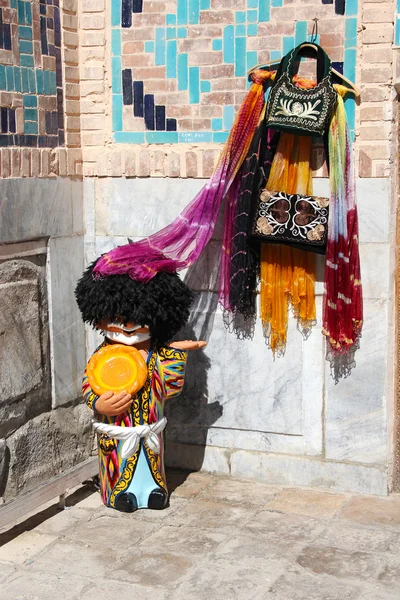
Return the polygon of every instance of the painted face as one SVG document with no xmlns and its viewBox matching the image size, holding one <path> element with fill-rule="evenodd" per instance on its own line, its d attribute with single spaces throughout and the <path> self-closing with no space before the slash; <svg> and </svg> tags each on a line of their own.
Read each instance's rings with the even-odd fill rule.
<svg viewBox="0 0 400 600">
<path fill-rule="evenodd" d="M 111 341 L 131 346 L 146 341 L 151 338 L 149 327 L 138 325 L 134 323 L 124 323 L 118 320 L 110 321 L 104 320 L 98 323 L 97 328 L 101 330 L 104 336 Z"/>
</svg>

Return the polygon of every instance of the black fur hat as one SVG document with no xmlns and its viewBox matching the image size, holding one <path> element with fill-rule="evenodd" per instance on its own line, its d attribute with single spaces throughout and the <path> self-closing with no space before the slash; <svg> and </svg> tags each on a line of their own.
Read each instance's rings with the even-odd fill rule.
<svg viewBox="0 0 400 600">
<path fill-rule="evenodd" d="M 115 320 L 118 316 L 124 322 L 133 322 L 142 326 L 148 325 L 153 341 L 158 345 L 165 344 L 184 326 L 189 317 L 189 311 L 193 296 L 192 292 L 176 273 L 160 272 L 146 284 L 132 280 L 129 275 L 112 275 L 99 279 L 93 278 L 93 269 L 97 260 L 87 268 L 77 285 L 75 291 L 76 299 L 84 321 L 94 326 L 104 319 Z"/>
</svg>

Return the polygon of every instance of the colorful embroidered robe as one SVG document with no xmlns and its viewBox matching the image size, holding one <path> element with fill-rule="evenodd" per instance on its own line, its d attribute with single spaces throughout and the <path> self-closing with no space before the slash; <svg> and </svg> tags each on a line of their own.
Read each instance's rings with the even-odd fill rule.
<svg viewBox="0 0 400 600">
<path fill-rule="evenodd" d="M 154 424 L 163 418 L 165 401 L 177 396 L 181 391 L 183 386 L 187 356 L 187 352 L 178 349 L 161 347 L 157 350 L 151 350 L 147 358 L 148 377 L 144 386 L 134 397 L 130 409 L 119 416 L 109 417 L 96 412 L 95 405 L 98 396 L 91 390 L 85 370 L 83 379 L 82 390 L 85 402 L 94 412 L 94 419 L 112 425 L 134 427 L 139 425 Z M 154 481 L 153 489 L 162 488 L 168 493 L 164 467 L 164 448 L 163 431 L 159 436 L 161 452 L 158 456 L 148 446 L 145 440 L 141 440 L 138 450 L 134 455 L 127 459 L 121 459 L 121 449 L 123 441 L 110 438 L 104 434 L 100 435 L 98 440 L 99 474 L 102 499 L 105 505 L 114 508 L 116 500 L 120 494 L 127 492 L 135 478 L 140 453 L 144 453 L 148 470 L 147 479 L 151 476 Z M 96 351 L 108 344 L 104 342 Z M 137 506 L 141 508 L 146 507 L 148 503 Z"/>
</svg>

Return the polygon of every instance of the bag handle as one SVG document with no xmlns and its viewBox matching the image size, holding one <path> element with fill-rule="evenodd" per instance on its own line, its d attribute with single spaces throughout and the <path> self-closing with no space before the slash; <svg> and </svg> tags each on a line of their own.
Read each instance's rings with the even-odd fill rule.
<svg viewBox="0 0 400 600">
<path fill-rule="evenodd" d="M 291 81 L 294 75 L 293 70 L 295 60 L 303 48 L 309 47 L 314 49 L 317 54 L 317 84 L 321 82 L 328 74 L 331 78 L 331 61 L 329 57 L 322 47 L 313 43 L 305 42 L 296 47 L 283 57 L 278 69 L 275 80 L 277 82 L 285 71 Z"/>
</svg>

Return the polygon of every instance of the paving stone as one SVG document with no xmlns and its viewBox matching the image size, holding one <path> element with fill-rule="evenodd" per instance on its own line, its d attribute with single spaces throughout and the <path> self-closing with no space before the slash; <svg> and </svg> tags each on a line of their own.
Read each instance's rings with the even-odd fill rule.
<svg viewBox="0 0 400 600">
<path fill-rule="evenodd" d="M 297 559 L 298 564 L 304 568 L 316 574 L 322 574 L 331 575 L 340 578 L 365 580 L 376 577 L 379 570 L 379 565 L 374 555 L 363 552 L 347 552 L 337 548 L 329 547 L 308 546 L 304 548 Z"/>
<path fill-rule="evenodd" d="M 400 496 L 392 496 L 385 498 L 354 496 L 349 501 L 342 509 L 339 513 L 339 517 L 365 523 L 386 525 L 396 527 L 400 527 Z"/>
<path fill-rule="evenodd" d="M 223 526 L 241 525 L 255 516 L 257 510 L 240 506 L 232 506 L 225 503 L 209 502 L 198 499 L 197 502 L 190 503 L 172 517 L 169 521 L 169 525 L 183 525 L 195 527 L 210 528 L 217 528 Z"/>
<path fill-rule="evenodd" d="M 301 489 L 287 489 L 280 491 L 276 497 L 268 503 L 267 510 L 276 510 L 288 513 L 302 514 L 314 517 L 331 517 L 335 515 L 338 510 L 342 507 L 347 497 L 340 494 L 334 494 L 313 490 Z"/>
<path fill-rule="evenodd" d="M 106 579 L 99 582 L 93 583 L 86 585 L 87 589 L 81 592 L 77 600 L 110 600 L 115 597 L 118 600 L 167 600 L 169 591 L 158 588 L 148 586 L 150 585 L 143 586 L 132 584 L 128 584 L 118 581 Z"/>
<path fill-rule="evenodd" d="M 100 493 L 99 492 L 95 492 L 78 502 L 76 506 L 80 508 L 88 508 L 86 509 L 97 508 L 103 506 L 103 502 L 102 502 Z"/>
<path fill-rule="evenodd" d="M 201 557 L 213 551 L 222 543 L 236 534 L 237 530 L 234 528 L 224 528 L 222 531 L 189 527 L 164 525 L 162 528 L 152 534 L 139 544 L 142 546 L 161 548 L 166 552 L 177 553 L 184 556 L 197 556 Z"/>
<path fill-rule="evenodd" d="M 271 588 L 265 596 L 263 596 L 263 600 L 358 600 L 361 592 L 360 587 L 350 584 L 338 581 L 333 578 L 325 576 L 320 578 L 306 572 L 296 570 L 284 574 L 273 584 Z"/>
<path fill-rule="evenodd" d="M 4 584 L 1 589 L 1 600 L 74 600 L 81 597 L 80 592 L 85 585 L 87 585 L 87 580 L 81 578 L 75 573 L 69 575 L 71 576 L 61 578 L 55 574 L 29 572 L 29 575 L 24 569 L 17 573 Z"/>
<path fill-rule="evenodd" d="M 385 563 L 383 567 L 380 571 L 377 578 L 379 583 L 381 587 L 386 588 L 388 592 L 392 593 L 396 593 L 399 598 L 400 594 L 400 560 L 398 556 L 395 558 L 385 558 Z"/>
<path fill-rule="evenodd" d="M 146 550 L 136 548 L 131 552 L 131 556 L 120 561 L 115 565 L 113 569 L 108 569 L 105 574 L 114 580 L 137 584 L 145 587 L 150 583 L 152 587 L 168 589 L 175 588 L 180 580 L 186 576 L 196 565 L 196 557 L 184 556 L 176 553 L 164 552 L 162 547 L 153 548 L 150 544 Z"/>
<path fill-rule="evenodd" d="M 113 518 L 126 520 L 130 522 L 142 521 L 159 522 L 157 523 L 165 522 L 169 522 L 174 515 L 188 505 L 189 501 L 185 498 L 177 497 L 171 497 L 169 506 L 162 510 L 157 510 L 141 509 L 132 513 L 126 513 L 107 507 L 102 504 L 93 512 L 97 516 L 104 515 Z"/>
<path fill-rule="evenodd" d="M 118 547 L 122 549 L 127 548 L 135 544 L 139 543 L 142 539 L 147 537 L 158 527 L 156 522 L 153 523 L 135 520 L 133 515 L 129 526 L 122 526 L 117 520 L 105 515 L 103 515 L 86 522 L 79 522 L 65 532 L 66 538 L 85 544 L 99 547 L 103 546 L 109 548 Z"/>
<path fill-rule="evenodd" d="M 43 534 L 39 534 L 31 531 L 27 531 L 16 537 L 0 548 L 0 560 L 16 564 L 22 564 L 26 561 L 31 560 L 48 546 L 56 541 L 58 537 Z"/>
<path fill-rule="evenodd" d="M 214 482 L 214 478 L 208 474 L 200 473 L 188 473 L 180 471 L 175 471 L 169 470 L 167 473 L 167 478 L 168 488 L 171 494 L 171 498 L 180 497 L 191 499 L 197 496 L 205 488 L 211 487 Z"/>
<path fill-rule="evenodd" d="M 400 552 L 400 537 L 395 533 L 386 528 L 383 530 L 376 527 L 367 527 L 357 524 L 353 524 L 339 519 L 339 521 L 331 522 L 314 540 L 314 545 L 329 546 L 343 549 L 349 552 L 354 552 L 358 551 L 365 552 L 390 552 L 396 550 Z"/>
<path fill-rule="evenodd" d="M 399 597 L 398 594 L 393 595 L 391 592 L 374 587 L 372 590 L 368 590 L 362 593 L 359 600 L 398 600 Z"/>
<path fill-rule="evenodd" d="M 44 552 L 27 566 L 28 577 L 31 571 L 54 574 L 65 579 L 71 578 L 71 576 L 80 575 L 84 578 L 89 578 L 93 581 L 104 576 L 107 570 L 109 570 L 120 560 L 120 556 L 124 553 L 125 549 L 116 547 L 111 554 L 109 548 L 104 548 L 104 543 L 96 546 L 82 544 L 64 539 L 60 539 L 52 547 Z"/>
<path fill-rule="evenodd" d="M 266 511 L 262 511 L 257 514 L 255 518 L 247 522 L 243 527 L 243 529 L 255 530 L 281 538 L 282 541 L 286 541 L 290 544 L 301 542 L 306 543 L 310 543 L 322 531 L 323 525 L 317 520 L 309 517 L 298 515 L 287 515 Z"/>
<path fill-rule="evenodd" d="M 15 572 L 16 568 L 16 566 L 12 564 L 3 562 L 0 562 L 0 583 L 5 581 L 8 578 Z"/>
<path fill-rule="evenodd" d="M 199 498 L 205 499 L 209 501 L 220 502 L 226 502 L 230 504 L 242 504 L 248 506 L 256 506 L 262 508 L 273 499 L 279 493 L 280 489 L 276 488 L 257 482 L 252 482 L 245 486 L 243 481 L 230 478 L 217 479 L 215 483 L 204 490 L 199 494 Z"/>
<path fill-rule="evenodd" d="M 89 520 L 92 514 L 87 510 L 82 509 L 75 507 L 71 508 L 67 508 L 63 510 L 58 510 L 57 513 L 41 522 L 35 528 L 35 532 L 39 533 L 43 533 L 51 535 L 59 535 L 77 523 L 82 523 Z"/>
</svg>

